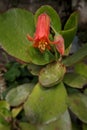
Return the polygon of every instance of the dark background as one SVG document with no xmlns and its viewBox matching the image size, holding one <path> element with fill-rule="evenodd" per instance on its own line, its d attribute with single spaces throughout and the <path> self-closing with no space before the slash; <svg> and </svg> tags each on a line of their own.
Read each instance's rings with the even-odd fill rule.
<svg viewBox="0 0 87 130">
<path fill-rule="evenodd" d="M 87 24 L 87 0 L 0 0 L 0 13 L 1 13 L 9 9 L 10 8 L 16 7 L 20 8 L 24 8 L 33 12 L 33 13 L 42 5 L 51 5 L 59 14 L 62 19 L 63 23 L 65 21 L 72 11 L 73 12 L 75 10 L 79 10 L 80 14 L 80 23 L 85 24 Z"/>
</svg>

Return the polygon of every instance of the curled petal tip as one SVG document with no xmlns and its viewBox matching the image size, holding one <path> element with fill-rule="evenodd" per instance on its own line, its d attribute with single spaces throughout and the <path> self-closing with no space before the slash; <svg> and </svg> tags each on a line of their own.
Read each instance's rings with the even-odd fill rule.
<svg viewBox="0 0 87 130">
<path fill-rule="evenodd" d="M 28 34 L 27 33 L 27 38 L 29 41 L 33 41 L 33 38 Z"/>
</svg>

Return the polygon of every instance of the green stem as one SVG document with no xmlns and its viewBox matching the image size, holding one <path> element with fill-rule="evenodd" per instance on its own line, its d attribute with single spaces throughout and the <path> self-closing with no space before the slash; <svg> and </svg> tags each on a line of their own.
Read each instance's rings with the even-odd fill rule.
<svg viewBox="0 0 87 130">
<path fill-rule="evenodd" d="M 59 35 L 58 31 L 57 33 L 53 26 L 51 26 L 51 27 L 52 29 L 56 35 Z"/>
<path fill-rule="evenodd" d="M 54 50 L 56 62 L 58 59 L 58 55 L 56 49 L 56 47 L 54 45 Z"/>
</svg>

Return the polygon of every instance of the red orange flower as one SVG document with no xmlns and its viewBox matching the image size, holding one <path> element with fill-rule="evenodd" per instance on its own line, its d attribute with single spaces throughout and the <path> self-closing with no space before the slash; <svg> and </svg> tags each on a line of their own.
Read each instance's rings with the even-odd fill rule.
<svg viewBox="0 0 87 130">
<path fill-rule="evenodd" d="M 33 38 L 28 35 L 27 36 L 27 37 L 29 40 L 34 42 L 33 46 L 37 48 L 40 48 L 38 49 L 42 52 L 45 51 L 46 47 L 47 49 L 51 49 L 50 48 L 49 34 L 50 32 L 50 18 L 47 14 L 43 13 L 44 14 L 39 15 L 36 27 L 36 31 L 34 37 L 35 38 Z"/>
<path fill-rule="evenodd" d="M 50 29 L 50 17 L 45 13 L 44 13 L 40 15 L 39 14 L 36 27 L 36 31 L 33 38 L 28 34 L 27 37 L 29 41 L 33 41 L 34 44 L 32 45 L 36 48 L 37 48 L 42 52 L 43 52 L 47 49 L 50 50 L 51 49 L 50 44 L 55 44 L 56 47 L 58 52 L 62 55 L 64 54 L 64 40 L 62 36 L 60 35 L 59 35 L 55 37 L 55 41 L 53 42 L 52 43 L 49 39 Z"/>
</svg>

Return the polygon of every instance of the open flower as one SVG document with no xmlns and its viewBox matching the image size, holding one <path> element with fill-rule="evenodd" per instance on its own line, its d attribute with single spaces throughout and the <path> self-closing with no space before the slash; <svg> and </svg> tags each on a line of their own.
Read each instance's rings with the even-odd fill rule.
<svg viewBox="0 0 87 130">
<path fill-rule="evenodd" d="M 50 42 L 49 38 L 50 28 L 50 18 L 47 14 L 43 13 L 44 14 L 39 15 L 37 22 L 35 36 L 34 34 L 34 38 L 30 37 L 30 35 L 27 35 L 28 40 L 33 41 L 34 42 L 33 46 L 37 48 L 40 48 L 38 49 L 42 52 L 45 51 L 46 47 L 48 49 L 50 49 Z"/>
<path fill-rule="evenodd" d="M 33 42 L 34 44 L 32 45 L 36 48 L 37 48 L 42 52 L 43 52 L 47 49 L 50 50 L 51 49 L 50 44 L 54 44 L 55 45 L 58 52 L 62 55 L 64 54 L 64 40 L 62 36 L 60 35 L 56 36 L 54 41 L 53 42 L 49 40 L 50 28 L 50 18 L 46 13 L 42 13 L 42 14 L 38 16 L 38 18 L 36 26 L 36 30 L 33 38 L 28 34 L 27 36 L 28 40 Z"/>
</svg>

